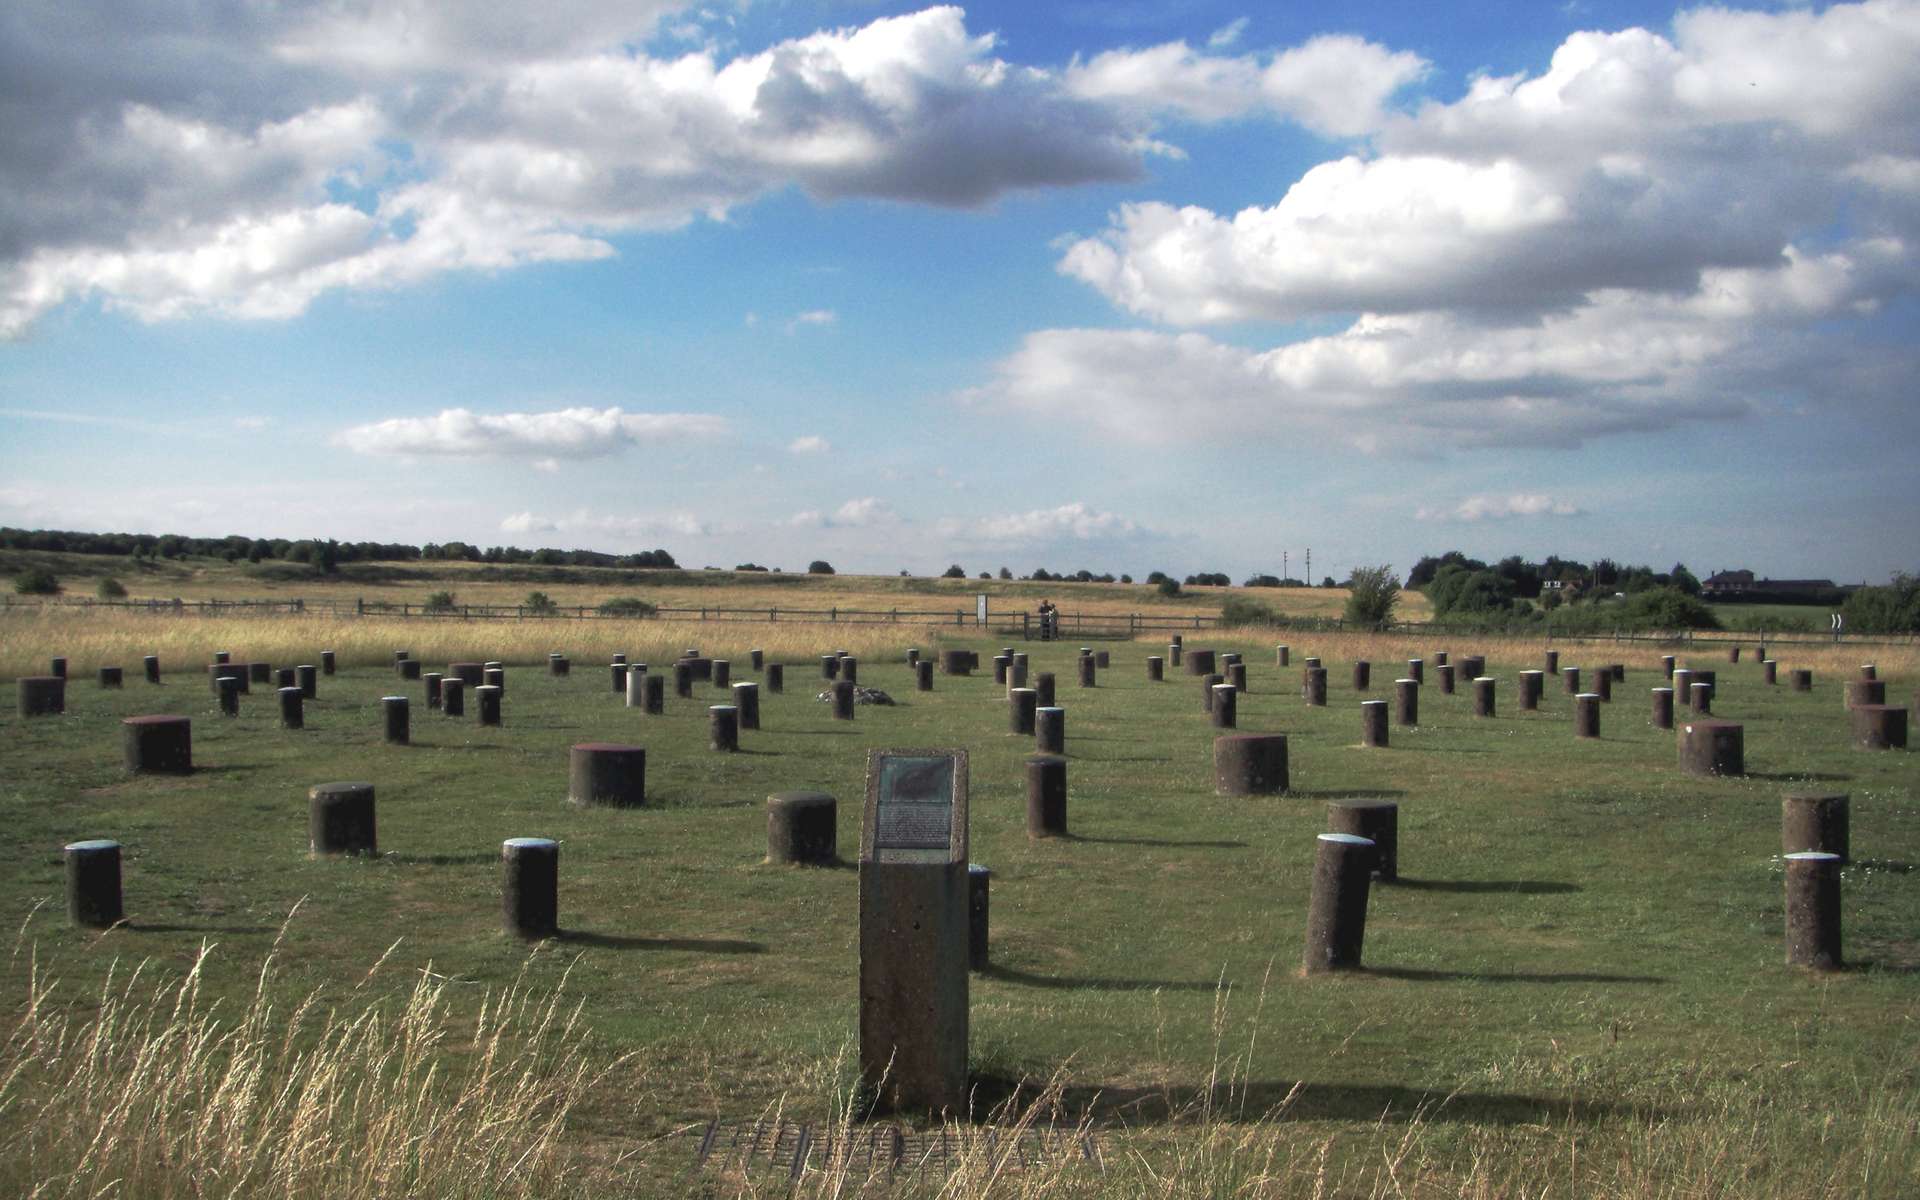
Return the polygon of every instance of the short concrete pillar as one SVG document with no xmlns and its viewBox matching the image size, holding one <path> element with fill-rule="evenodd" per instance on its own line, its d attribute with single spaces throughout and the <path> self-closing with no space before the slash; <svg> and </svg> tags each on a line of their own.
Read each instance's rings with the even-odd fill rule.
<svg viewBox="0 0 1920 1200">
<path fill-rule="evenodd" d="M 985 866 L 969 863 L 967 871 L 969 931 L 968 950 L 970 971 L 983 971 L 989 967 L 991 870 Z"/>
<path fill-rule="evenodd" d="M 1202 678 L 1200 692 L 1201 706 L 1202 712 L 1212 713 L 1215 694 L 1213 688 L 1225 682 L 1223 675 L 1216 673 Z"/>
<path fill-rule="evenodd" d="M 1596 739 L 1601 736 L 1600 725 L 1600 697 L 1594 693 L 1579 693 L 1575 695 L 1574 712 L 1575 737 L 1586 739 Z"/>
<path fill-rule="evenodd" d="M 292 730 L 304 729 L 303 694 L 297 686 L 277 689 L 281 727 Z"/>
<path fill-rule="evenodd" d="M 573 804 L 585 807 L 640 807 L 646 803 L 646 749 L 638 745 L 615 743 L 591 742 L 573 745 L 570 749 L 568 799 Z"/>
<path fill-rule="evenodd" d="M 146 681 L 150 684 L 161 684 L 161 676 L 160 661 L 157 655 L 148 655 L 143 657 L 143 668 Z"/>
<path fill-rule="evenodd" d="M 1660 659 L 1665 678 L 1671 680 L 1676 670 L 1677 658 L 1673 655 L 1662 655 Z"/>
<path fill-rule="evenodd" d="M 503 716 L 503 691 L 498 685 L 484 684 L 474 690 L 477 714 L 477 724 L 484 726 L 498 726 L 502 724 Z"/>
<path fill-rule="evenodd" d="M 1216 673 L 1216 653 L 1210 649 L 1193 649 L 1185 653 L 1185 669 L 1187 674 L 1194 676 L 1203 676 Z"/>
<path fill-rule="evenodd" d="M 1544 652 L 1544 674 L 1557 674 L 1559 670 L 1559 660 L 1560 656 L 1558 651 L 1549 649 Z"/>
<path fill-rule="evenodd" d="M 280 688 L 297 686 L 294 667 L 282 667 L 274 670 L 274 684 L 276 688 Z"/>
<path fill-rule="evenodd" d="M 269 684 L 273 682 L 273 670 L 270 663 L 254 661 L 246 664 L 248 682 L 252 683 Z"/>
<path fill-rule="evenodd" d="M 995 655 L 992 660 L 995 683 L 1005 686 L 1008 681 L 1008 675 L 1012 660 L 1010 655 Z"/>
<path fill-rule="evenodd" d="M 645 680 L 648 674 L 644 665 L 627 664 L 625 683 L 624 706 L 630 708 L 643 708 L 645 700 Z"/>
<path fill-rule="evenodd" d="M 736 706 L 729 704 L 709 706 L 709 749 L 716 752 L 729 753 L 737 751 L 739 747 L 739 714 Z"/>
<path fill-rule="evenodd" d="M 768 663 L 764 670 L 764 680 L 769 694 L 781 694 L 784 690 L 784 665 L 780 663 Z"/>
<path fill-rule="evenodd" d="M 458 678 L 470 688 L 480 686 L 485 683 L 484 674 L 485 668 L 482 662 L 449 662 L 444 675 L 449 678 Z"/>
<path fill-rule="evenodd" d="M 1691 683 L 1695 684 L 1704 683 L 1709 686 L 1710 696 L 1717 696 L 1717 672 L 1712 670 L 1703 670 L 1695 669 L 1692 675 Z"/>
<path fill-rule="evenodd" d="M 1383 881 L 1397 880 L 1397 803 L 1387 801 L 1345 800 L 1330 802 L 1328 806 L 1328 832 L 1354 835 L 1374 841 L 1376 849 L 1373 867 L 1373 878 Z"/>
<path fill-rule="evenodd" d="M 1419 658 L 1407 659 L 1407 667 L 1406 678 L 1420 684 L 1424 683 L 1425 676 L 1424 672 L 1425 666 L 1424 660 Z"/>
<path fill-rule="evenodd" d="M 444 677 L 441 686 L 441 700 L 443 713 L 449 717 L 460 717 L 464 715 L 464 703 L 466 688 L 464 681 L 454 677 Z"/>
<path fill-rule="evenodd" d="M 1037 694 L 1032 688 L 1015 688 L 1008 693 L 1009 722 L 1009 734 L 1031 736 L 1035 734 L 1035 715 L 1037 708 Z"/>
<path fill-rule="evenodd" d="M 1672 688 L 1653 688 L 1651 692 L 1651 707 L 1650 722 L 1653 727 L 1659 729 L 1673 729 L 1675 717 L 1674 692 Z"/>
<path fill-rule="evenodd" d="M 1109 669 L 1111 662 L 1110 651 L 1104 649 L 1095 651 L 1094 656 L 1097 668 L 1101 670 Z"/>
<path fill-rule="evenodd" d="M 639 707 L 644 715 L 660 715 L 664 713 L 665 679 L 660 675 L 648 672 L 640 674 L 641 700 Z"/>
<path fill-rule="evenodd" d="M 731 686 L 731 667 L 730 660 L 716 658 L 711 660 L 710 671 L 710 681 L 712 686 L 716 688 L 727 688 Z M 851 659 L 844 669 L 851 670 Z"/>
<path fill-rule="evenodd" d="M 1420 681 L 1410 678 L 1395 681 L 1394 724 L 1404 727 L 1413 727 L 1419 725 L 1419 695 L 1421 687 Z"/>
<path fill-rule="evenodd" d="M 1819 971 L 1837 971 L 1843 968 L 1841 906 L 1841 858 L 1834 853 L 1798 852 L 1785 855 L 1785 935 L 1787 964 Z"/>
<path fill-rule="evenodd" d="M 1429 656 L 1433 665 L 1436 667 L 1448 665 L 1450 660 L 1448 651 L 1432 651 Z"/>
<path fill-rule="evenodd" d="M 767 862 L 784 865 L 831 865 L 837 862 L 837 803 L 834 796 L 824 792 L 795 790 L 772 794 L 767 799 Z"/>
<path fill-rule="evenodd" d="M 1906 707 L 1886 705 L 1861 705 L 1852 709 L 1850 714 L 1853 745 L 1856 749 L 1871 750 L 1905 749 L 1908 745 L 1907 712 Z"/>
<path fill-rule="evenodd" d="M 510 936 L 528 939 L 540 939 L 553 936 L 558 932 L 557 913 L 558 842 L 549 838 L 515 837 L 502 842 L 502 909 L 503 929 Z"/>
<path fill-rule="evenodd" d="M 1689 685 L 1689 702 L 1688 707 L 1691 712 L 1702 715 L 1711 715 L 1711 704 L 1714 690 L 1713 685 L 1705 682 L 1696 681 Z"/>
<path fill-rule="evenodd" d="M 427 710 L 432 711 L 439 710 L 441 706 L 444 681 L 444 674 L 437 672 L 426 672 L 423 677 Z"/>
<path fill-rule="evenodd" d="M 550 652 L 548 656 L 548 672 L 551 677 L 558 677 L 566 675 L 570 672 L 570 661 L 567 656 L 559 652 Z M 620 656 L 616 656 L 616 661 L 625 661 Z"/>
<path fill-rule="evenodd" d="M 392 659 L 395 664 L 410 660 L 412 656 L 409 650 L 396 650 L 392 652 Z"/>
<path fill-rule="evenodd" d="M 1728 661 L 1731 663 L 1737 663 L 1741 661 L 1741 657 L 1742 647 L 1738 644 L 1734 644 L 1728 647 Z"/>
<path fill-rule="evenodd" d="M 1035 721 L 1036 750 L 1043 754 L 1065 754 L 1065 709 L 1057 706 L 1036 707 Z"/>
<path fill-rule="evenodd" d="M 310 856 L 353 854 L 373 855 L 377 853 L 374 785 L 366 782 L 335 782 L 315 785 L 309 789 L 309 826 Z"/>
<path fill-rule="evenodd" d="M 1067 803 L 1067 759 L 1058 754 L 1042 754 L 1030 755 L 1025 761 L 1026 789 L 1026 831 L 1030 839 L 1067 836 L 1068 830 Z"/>
<path fill-rule="evenodd" d="M 231 661 L 231 656 L 229 652 L 225 651 L 217 651 L 213 653 L 213 662 L 216 664 L 225 664 Z"/>
<path fill-rule="evenodd" d="M 403 680 L 418 680 L 422 674 L 422 663 L 418 660 L 409 658 L 398 663 L 399 675 Z"/>
<path fill-rule="evenodd" d="M 1435 668 L 1436 677 L 1440 692 L 1445 695 L 1456 694 L 1456 668 L 1450 664 L 1438 664 Z"/>
<path fill-rule="evenodd" d="M 693 694 L 693 670 L 689 661 L 684 658 L 673 663 L 673 683 L 675 695 L 680 698 L 691 698 Z"/>
<path fill-rule="evenodd" d="M 1487 674 L 1485 657 L 1480 655 L 1470 655 L 1462 658 L 1456 666 L 1461 679 L 1476 679 Z"/>
<path fill-rule="evenodd" d="M 1176 633 L 1170 635 L 1170 640 L 1169 644 L 1172 646 L 1182 646 L 1184 641 L 1183 635 Z"/>
<path fill-rule="evenodd" d="M 738 711 L 738 728 L 745 731 L 756 731 L 760 729 L 759 683 L 749 681 L 741 681 L 730 685 L 734 706 Z"/>
<path fill-rule="evenodd" d="M 320 657 L 321 661 L 319 665 L 324 675 L 331 676 L 336 673 L 336 653 L 332 650 L 322 650 Z"/>
<path fill-rule="evenodd" d="M 1231 684 L 1238 692 L 1245 693 L 1247 689 L 1247 671 L 1245 662 L 1236 661 L 1227 665 L 1225 682 Z"/>
<path fill-rule="evenodd" d="M 1769 657 L 1768 652 L 1768 647 L 1763 643 L 1756 646 L 1755 651 L 1753 656 L 1755 661 L 1764 661 Z"/>
<path fill-rule="evenodd" d="M 1565 693 L 1569 695 L 1577 695 L 1581 693 L 1581 670 L 1577 667 L 1565 667 L 1560 670 L 1560 675 Z"/>
<path fill-rule="evenodd" d="M 1389 746 L 1387 701 L 1382 700 L 1361 701 L 1360 709 L 1362 738 L 1362 745 L 1367 747 L 1382 748 Z"/>
<path fill-rule="evenodd" d="M 1033 687 L 1036 693 L 1038 707 L 1049 707 L 1056 705 L 1056 678 L 1053 672 L 1035 672 Z"/>
<path fill-rule="evenodd" d="M 1327 670 L 1322 667 L 1306 669 L 1303 687 L 1303 698 L 1308 706 L 1324 707 L 1327 703 Z"/>
<path fill-rule="evenodd" d="M 1676 708 L 1684 710 L 1692 704 L 1691 686 L 1694 681 L 1694 672 L 1686 668 L 1676 668 L 1670 678 L 1676 701 Z"/>
<path fill-rule="evenodd" d="M 1012 654 L 1013 668 L 1018 674 L 1023 681 L 1030 666 L 1030 658 L 1026 652 L 1015 650 Z"/>
<path fill-rule="evenodd" d="M 244 682 L 239 676 L 226 675 L 217 677 L 216 682 L 219 712 L 224 716 L 236 718 L 239 714 L 239 698 Z"/>
<path fill-rule="evenodd" d="M 609 665 L 611 690 L 620 693 L 624 693 L 626 689 L 629 666 L 621 661 Z"/>
<path fill-rule="evenodd" d="M 749 651 L 749 657 L 750 669 L 756 673 L 763 671 L 765 660 L 764 650 L 756 648 Z"/>
<path fill-rule="evenodd" d="M 63 849 L 68 917 L 73 925 L 85 928 L 109 928 L 124 919 L 121 848 L 117 840 L 95 839 L 68 843 Z"/>
<path fill-rule="evenodd" d="M 932 660 L 923 659 L 915 664 L 916 689 L 925 692 L 934 690 L 934 664 Z"/>
<path fill-rule="evenodd" d="M 1288 645 L 1283 644 L 1275 647 L 1275 664 L 1279 667 L 1286 667 L 1290 665 L 1290 649 Z"/>
<path fill-rule="evenodd" d="M 1216 729 L 1232 729 L 1237 727 L 1237 690 L 1229 683 L 1216 683 L 1211 687 L 1212 697 L 1210 710 L 1211 726 Z"/>
<path fill-rule="evenodd" d="M 1537 711 L 1541 700 L 1545 676 L 1543 671 L 1535 670 L 1526 670 L 1519 673 L 1519 708 L 1524 711 Z"/>
<path fill-rule="evenodd" d="M 503 694 L 505 689 L 505 674 L 504 667 L 488 666 L 483 668 L 482 675 L 482 686 L 488 686 L 496 688 Z"/>
<path fill-rule="evenodd" d="M 232 678 L 236 680 L 239 692 L 245 693 L 250 691 L 248 684 L 248 668 L 246 664 L 227 662 L 211 664 L 207 669 L 210 689 L 217 696 L 220 686 L 220 678 Z"/>
<path fill-rule="evenodd" d="M 610 655 L 610 663 L 626 664 L 628 661 L 628 656 L 624 653 L 617 652 Z M 556 656 L 550 655 L 551 658 Z"/>
<path fill-rule="evenodd" d="M 1359 969 L 1361 964 L 1367 902 L 1377 849 L 1372 839 L 1345 833 L 1318 834 L 1302 969 L 1308 975 Z"/>
<path fill-rule="evenodd" d="M 1678 759 L 1681 769 L 1690 773 L 1706 775 L 1738 776 L 1744 774 L 1744 749 L 1743 726 L 1739 723 L 1702 717 L 1681 723 L 1677 737 Z"/>
<path fill-rule="evenodd" d="M 1797 692 L 1811 692 L 1813 684 L 1813 672 L 1809 669 L 1792 669 L 1790 673 L 1790 690 Z"/>
<path fill-rule="evenodd" d="M 191 746 L 191 723 L 189 717 L 170 715 L 146 715 L 126 718 L 121 721 L 124 764 L 129 771 L 139 773 L 187 773 L 193 770 Z"/>
<path fill-rule="evenodd" d="M 1352 685 L 1354 690 L 1363 692 L 1370 690 L 1371 675 L 1369 662 L 1365 660 L 1355 661 L 1352 667 Z"/>
<path fill-rule="evenodd" d="M 1777 660 L 1767 659 L 1762 661 L 1763 682 L 1768 685 L 1777 685 Z"/>
<path fill-rule="evenodd" d="M 30 717 L 63 714 L 64 708 L 65 678 L 48 674 L 47 676 L 21 676 L 16 681 L 18 715 L 23 718 Z"/>
<path fill-rule="evenodd" d="M 1164 658 L 1160 656 L 1148 656 L 1146 660 L 1146 668 L 1148 681 L 1164 681 Z"/>
<path fill-rule="evenodd" d="M 1874 664 L 1861 664 L 1858 669 L 1858 678 L 1862 680 L 1877 680 L 1877 666 Z"/>
<path fill-rule="evenodd" d="M 948 648 L 940 651 L 940 669 L 942 674 L 954 676 L 965 676 L 971 673 L 973 663 L 971 653 L 965 650 Z"/>
<path fill-rule="evenodd" d="M 1845 794 L 1800 793 L 1783 796 L 1781 829 L 1783 854 L 1809 851 L 1835 854 L 1843 863 L 1850 860 L 1850 829 L 1849 796 Z"/>
<path fill-rule="evenodd" d="M 1082 656 L 1076 660 L 1077 678 L 1077 685 L 1082 688 L 1092 688 L 1096 686 L 1096 660 L 1091 656 Z"/>
<path fill-rule="evenodd" d="M 1604 667 L 1593 669 L 1591 683 L 1593 694 L 1597 695 L 1602 703 L 1610 703 L 1613 679 L 1611 669 Z"/>
<path fill-rule="evenodd" d="M 1876 679 L 1857 679 L 1848 681 L 1844 685 L 1845 708 L 1850 709 L 1864 705 L 1882 705 L 1886 703 L 1885 683 Z"/>
<path fill-rule="evenodd" d="M 387 696 L 382 698 L 384 738 L 388 744 L 405 745 L 410 742 L 409 716 L 410 712 L 407 696 Z"/>
<path fill-rule="evenodd" d="M 838 720 L 853 720 L 855 716 L 855 704 L 856 686 L 851 680 L 839 679 L 833 682 L 831 688 L 832 716 Z"/>
<path fill-rule="evenodd" d="M 120 689 L 123 685 L 123 677 L 122 668 L 115 666 L 102 666 L 97 669 L 97 683 L 100 688 L 107 689 Z"/>
<path fill-rule="evenodd" d="M 319 672 L 317 667 L 312 664 L 302 664 L 295 667 L 296 685 L 301 689 L 304 699 L 317 699 L 317 683 Z"/>
<path fill-rule="evenodd" d="M 1169 665 L 1176 667 L 1181 667 L 1183 660 L 1183 647 L 1177 640 L 1169 643 L 1167 647 L 1166 659 Z"/>
<path fill-rule="evenodd" d="M 1608 666 L 1607 671 L 1610 682 L 1617 683 L 1625 681 L 1625 668 L 1623 663 L 1613 663 Z"/>
<path fill-rule="evenodd" d="M 1484 718 L 1496 717 L 1496 681 L 1494 677 L 1483 676 L 1473 679 L 1474 705 L 1474 716 Z"/>
<path fill-rule="evenodd" d="M 1261 733 L 1233 733 L 1215 737 L 1213 745 L 1213 757 L 1216 793 L 1223 795 L 1237 796 L 1279 794 L 1286 792 L 1290 787 L 1287 737 L 1283 734 Z"/>
</svg>

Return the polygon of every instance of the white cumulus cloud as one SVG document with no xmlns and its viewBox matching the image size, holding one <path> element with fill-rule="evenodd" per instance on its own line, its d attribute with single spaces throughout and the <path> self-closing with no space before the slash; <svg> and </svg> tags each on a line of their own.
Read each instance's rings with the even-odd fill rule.
<svg viewBox="0 0 1920 1200">
<path fill-rule="evenodd" d="M 803 435 L 790 442 L 787 447 L 789 453 L 797 455 L 812 455 L 828 453 L 831 449 L 831 443 L 824 437 L 817 435 Z"/>
<path fill-rule="evenodd" d="M 972 520 L 947 520 L 941 524 L 942 534 L 971 542 L 1013 545 L 1051 542 L 1066 539 L 1082 541 L 1131 535 L 1141 530 L 1135 522 L 1117 513 L 1094 508 L 1083 502 L 1076 501 L 1052 508 L 989 516 Z"/>
<path fill-rule="evenodd" d="M 1415 514 L 1418 521 L 1434 521 L 1473 522 L 1535 516 L 1571 516 L 1580 514 L 1582 510 L 1573 504 L 1544 493 L 1517 493 L 1502 495 L 1487 494 L 1471 496 L 1450 507 L 1438 508 L 1421 507 Z"/>
<path fill-rule="evenodd" d="M 730 429 L 726 419 L 709 414 L 673 413 L 629 413 L 616 406 L 603 409 L 578 407 L 539 413 L 479 414 L 463 408 L 446 409 L 431 417 L 401 417 L 348 428 L 337 436 L 340 443 L 361 454 L 390 456 L 523 457 L 544 461 L 560 458 L 586 458 L 612 453 L 632 445 L 721 436 Z"/>
</svg>

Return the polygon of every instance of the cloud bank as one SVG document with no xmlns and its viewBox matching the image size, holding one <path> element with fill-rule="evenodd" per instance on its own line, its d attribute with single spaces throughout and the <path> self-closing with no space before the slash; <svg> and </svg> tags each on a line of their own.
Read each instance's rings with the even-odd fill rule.
<svg viewBox="0 0 1920 1200">
<path fill-rule="evenodd" d="M 581 459 L 610 454 L 630 446 L 724 435 L 730 427 L 724 418 L 707 414 L 675 413 L 628 413 L 617 407 L 598 409 L 581 407 L 538 413 L 478 414 L 463 408 L 446 409 L 431 417 L 403 417 L 352 427 L 338 435 L 339 442 L 357 453 L 380 456 L 524 458 L 538 460 L 536 466 L 557 458 Z"/>
</svg>

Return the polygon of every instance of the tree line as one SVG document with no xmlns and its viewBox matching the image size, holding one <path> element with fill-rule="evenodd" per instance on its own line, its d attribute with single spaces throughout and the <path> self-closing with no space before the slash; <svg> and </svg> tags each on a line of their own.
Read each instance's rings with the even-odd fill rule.
<svg viewBox="0 0 1920 1200">
<path fill-rule="evenodd" d="M 0 549 L 44 551 L 131 557 L 137 559 L 219 558 L 229 562 L 277 561 L 311 565 L 324 572 L 332 572 L 342 563 L 365 562 L 453 561 L 545 565 L 672 569 L 679 565 L 665 549 L 618 555 L 580 549 L 537 548 L 531 550 L 513 546 L 482 547 L 459 541 L 418 545 L 364 541 L 346 543 L 333 539 L 252 538 L 240 535 L 206 539 L 173 534 L 160 535 L 20 529 L 0 526 Z"/>
</svg>

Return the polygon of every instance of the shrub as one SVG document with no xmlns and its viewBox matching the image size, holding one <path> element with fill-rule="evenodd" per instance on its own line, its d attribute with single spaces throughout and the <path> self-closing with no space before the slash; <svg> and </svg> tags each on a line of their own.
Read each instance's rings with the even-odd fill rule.
<svg viewBox="0 0 1920 1200">
<path fill-rule="evenodd" d="M 1274 623 L 1274 612 L 1262 603 L 1243 596 L 1230 596 L 1222 604 L 1220 616 L 1222 625 L 1244 626 L 1251 625 L 1267 625 Z"/>
<path fill-rule="evenodd" d="M 1388 564 L 1379 566 L 1357 568 L 1352 572 L 1344 617 L 1348 623 L 1377 628 L 1383 627 L 1391 622 L 1401 582 Z"/>
<path fill-rule="evenodd" d="M 1505 612 L 1513 606 L 1512 585 L 1507 579 L 1489 569 L 1479 569 L 1449 563 L 1438 568 L 1425 590 L 1437 617 L 1488 612 Z"/>
<path fill-rule="evenodd" d="M 1011 580 L 1014 576 L 1008 567 L 1004 566 L 998 570 L 998 578 L 1002 580 Z"/>
<path fill-rule="evenodd" d="M 1920 632 L 1920 576 L 1896 573 L 1887 587 L 1861 587 L 1850 594 L 1841 609 L 1848 631 L 1859 633 L 1905 633 Z"/>
<path fill-rule="evenodd" d="M 954 564 L 949 566 L 943 574 L 943 578 L 958 579 L 965 579 L 966 573 L 962 567 L 958 564 Z"/>
<path fill-rule="evenodd" d="M 657 605 L 637 597 L 616 597 L 603 602 L 598 607 L 598 612 L 609 616 L 646 617 L 654 615 L 657 611 Z"/>
<path fill-rule="evenodd" d="M 1157 585 L 1158 594 L 1164 597 L 1175 597 L 1181 594 L 1181 586 L 1180 582 L 1170 577 L 1162 575 Z"/>
<path fill-rule="evenodd" d="M 1258 587 L 1275 588 L 1282 586 L 1279 578 L 1270 574 L 1257 574 L 1247 579 L 1242 586 L 1252 588 Z"/>
<path fill-rule="evenodd" d="M 536 590 L 529 593 L 523 602 L 523 607 L 536 614 L 544 614 L 556 611 L 558 606 L 545 592 Z"/>
<path fill-rule="evenodd" d="M 56 577 L 48 570 L 36 567 L 28 569 L 16 578 L 14 589 L 17 594 L 30 595 L 54 595 L 60 593 L 62 589 Z"/>
<path fill-rule="evenodd" d="M 808 564 L 807 573 L 817 575 L 831 575 L 835 574 L 834 568 L 824 560 L 813 560 Z"/>
<path fill-rule="evenodd" d="M 456 606 L 454 594 L 449 591 L 438 591 L 430 594 L 424 604 L 425 610 L 433 612 L 443 612 L 450 611 Z"/>
<path fill-rule="evenodd" d="M 116 578 L 109 576 L 100 580 L 96 588 L 96 596 L 101 599 L 106 600 L 125 598 L 128 593 L 124 585 Z"/>
</svg>

